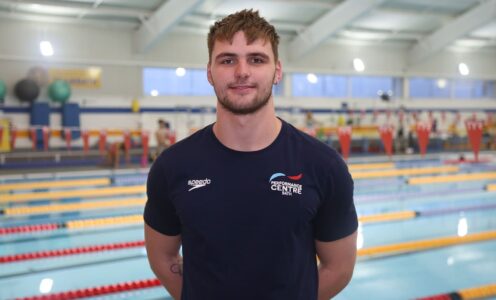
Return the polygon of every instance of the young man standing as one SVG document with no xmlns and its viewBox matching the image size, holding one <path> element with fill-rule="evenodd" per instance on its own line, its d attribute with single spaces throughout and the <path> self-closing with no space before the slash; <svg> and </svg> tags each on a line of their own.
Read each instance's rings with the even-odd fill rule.
<svg viewBox="0 0 496 300">
<path fill-rule="evenodd" d="M 208 37 L 209 59 L 207 69 L 209 81 L 214 88 L 217 98 L 217 121 L 164 151 L 151 168 L 147 186 L 148 200 L 144 211 L 146 244 L 150 266 L 174 299 L 192 300 L 225 299 L 247 300 L 264 299 L 327 300 L 341 291 L 351 279 L 356 257 L 356 238 L 357 220 L 353 199 L 353 181 L 344 162 L 334 150 L 296 129 L 275 116 L 272 86 L 282 79 L 282 70 L 278 55 L 279 38 L 273 26 L 252 10 L 243 10 L 216 22 L 211 28 Z M 182 244 L 184 263 L 178 252 Z"/>
</svg>

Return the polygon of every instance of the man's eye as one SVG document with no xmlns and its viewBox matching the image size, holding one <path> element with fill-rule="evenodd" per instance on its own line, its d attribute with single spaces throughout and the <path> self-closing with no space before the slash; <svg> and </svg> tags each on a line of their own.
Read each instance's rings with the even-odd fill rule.
<svg viewBox="0 0 496 300">
<path fill-rule="evenodd" d="M 259 63 L 264 63 L 265 60 L 263 58 L 255 57 L 251 59 L 252 63 L 261 64 Z"/>
<path fill-rule="evenodd" d="M 221 62 L 221 64 L 231 64 L 235 61 L 232 59 L 223 59 Z"/>
</svg>

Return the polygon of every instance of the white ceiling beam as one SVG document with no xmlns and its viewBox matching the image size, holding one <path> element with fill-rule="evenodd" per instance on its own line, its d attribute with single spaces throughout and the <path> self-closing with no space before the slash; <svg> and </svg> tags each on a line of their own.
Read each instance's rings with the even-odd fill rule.
<svg viewBox="0 0 496 300">
<path fill-rule="evenodd" d="M 189 13 L 200 4 L 204 1 L 202 0 L 169 0 L 158 8 L 152 16 L 144 23 L 143 23 L 134 36 L 135 49 L 140 53 L 148 52 L 159 40 Z"/>
<path fill-rule="evenodd" d="M 483 2 L 474 8 L 466 12 L 421 40 L 411 49 L 409 56 L 409 61 L 410 65 L 420 62 L 437 53 L 452 43 L 457 39 L 466 35 L 472 31 L 489 22 L 496 18 L 496 0 L 491 0 Z"/>
<path fill-rule="evenodd" d="M 300 58 L 318 46 L 333 34 L 335 33 L 363 14 L 384 2 L 386 0 L 347 0 L 337 6 L 329 11 L 322 17 L 301 32 L 290 44 L 288 56 L 290 60 L 295 60 Z"/>
</svg>

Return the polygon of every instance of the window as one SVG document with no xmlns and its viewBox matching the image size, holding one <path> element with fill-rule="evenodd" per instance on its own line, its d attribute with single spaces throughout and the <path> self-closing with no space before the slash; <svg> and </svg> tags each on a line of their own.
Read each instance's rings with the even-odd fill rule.
<svg viewBox="0 0 496 300">
<path fill-rule="evenodd" d="M 410 98 L 450 98 L 452 81 L 447 79 L 439 78 L 440 79 L 428 78 L 412 78 L 409 80 L 410 88 Z"/>
<path fill-rule="evenodd" d="M 143 68 L 143 91 L 145 95 L 159 96 L 160 95 L 172 95 L 195 96 L 213 96 L 215 93 L 213 88 L 208 81 L 206 71 L 205 69 L 181 69 L 181 72 L 174 68 Z M 284 82 L 282 79 L 277 85 L 273 85 L 273 95 L 282 95 L 284 90 Z"/>
<path fill-rule="evenodd" d="M 493 81 L 474 80 L 466 79 L 460 79 L 454 81 L 454 98 L 494 98 L 495 94 L 494 87 L 495 89 L 495 82 Z"/>
<path fill-rule="evenodd" d="M 351 76 L 352 94 L 352 98 L 377 98 L 386 95 L 391 98 L 402 98 L 402 81 L 400 78 L 390 77 L 368 76 Z"/>
<path fill-rule="evenodd" d="M 322 75 L 318 75 L 302 73 L 294 73 L 292 76 L 292 95 L 298 97 L 331 97 L 335 98 L 342 97 L 347 97 L 348 93 L 348 78 L 344 76 Z"/>
<path fill-rule="evenodd" d="M 143 87 L 145 95 L 152 95 L 156 96 L 161 95 L 207 96 L 214 95 L 214 91 L 207 79 L 206 70 L 204 69 L 186 69 L 186 73 L 178 75 L 175 68 L 144 68 L 143 73 Z"/>
<path fill-rule="evenodd" d="M 470 99 L 495 98 L 495 88 L 496 86 L 495 81 L 480 80 L 474 79 L 456 79 L 430 78 L 409 78 L 410 88 L 410 98 L 422 98 L 427 99 L 431 98 L 462 99 Z"/>
</svg>

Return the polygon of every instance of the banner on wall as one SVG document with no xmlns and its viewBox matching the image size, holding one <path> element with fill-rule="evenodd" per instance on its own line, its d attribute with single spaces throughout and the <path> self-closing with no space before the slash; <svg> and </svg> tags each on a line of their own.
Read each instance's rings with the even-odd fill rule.
<svg viewBox="0 0 496 300">
<path fill-rule="evenodd" d="M 64 69 L 52 68 L 48 70 L 51 81 L 58 80 L 64 80 L 68 82 L 71 86 L 75 88 L 79 88 L 96 89 L 101 88 L 101 76 L 102 72 L 101 68 L 93 67 L 88 68 L 72 69 Z"/>
</svg>

